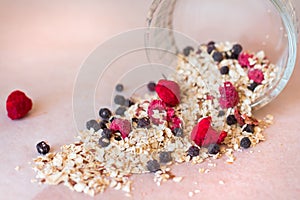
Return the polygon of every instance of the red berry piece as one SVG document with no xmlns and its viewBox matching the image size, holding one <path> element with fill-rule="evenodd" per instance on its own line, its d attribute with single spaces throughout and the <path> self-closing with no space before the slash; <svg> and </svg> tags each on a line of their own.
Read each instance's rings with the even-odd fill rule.
<svg viewBox="0 0 300 200">
<path fill-rule="evenodd" d="M 222 130 L 217 141 L 217 144 L 221 144 L 227 136 L 227 132 L 223 131 Z"/>
<path fill-rule="evenodd" d="M 169 127 L 172 131 L 176 129 L 176 128 L 180 128 L 181 126 L 181 121 L 179 117 L 175 116 L 174 117 L 173 116 L 169 122 Z"/>
<path fill-rule="evenodd" d="M 209 128 L 210 128 L 211 121 L 211 117 L 207 117 L 202 119 L 198 123 L 193 129 L 191 134 L 191 138 L 198 146 L 202 146 L 207 133 Z"/>
<path fill-rule="evenodd" d="M 233 86 L 231 82 L 225 82 L 223 87 L 221 87 L 219 88 L 220 96 L 219 102 L 222 109 L 229 108 L 233 107 L 237 105 L 239 101 L 239 98 L 238 93 L 234 86 Z"/>
<path fill-rule="evenodd" d="M 234 111 L 234 115 L 239 125 L 242 126 L 245 124 L 244 117 L 243 119 L 238 109 L 235 109 Z"/>
<path fill-rule="evenodd" d="M 155 89 L 157 93 L 161 100 L 169 106 L 175 106 L 179 104 L 180 102 L 180 90 L 179 86 L 176 82 L 168 80 L 162 79 L 157 84 Z"/>
<path fill-rule="evenodd" d="M 244 52 L 242 53 L 238 56 L 238 60 L 239 64 L 243 67 L 251 67 L 249 60 L 249 58 L 251 58 L 254 56 L 252 55 Z"/>
<path fill-rule="evenodd" d="M 155 100 L 151 101 L 148 107 L 148 115 L 150 119 L 153 124 L 158 125 L 164 123 L 164 121 L 167 119 L 163 118 L 162 119 L 160 118 L 154 117 L 154 111 L 156 110 L 161 113 L 161 112 L 165 112 L 166 110 L 166 104 L 161 100 Z"/>
<path fill-rule="evenodd" d="M 192 131 L 191 138 L 198 146 L 202 146 L 206 147 L 210 145 L 211 144 L 216 144 L 214 143 L 221 144 L 227 136 L 227 133 L 224 131 L 222 131 L 219 135 L 218 131 L 214 130 L 211 126 L 211 117 L 207 117 L 205 118 L 204 118 L 194 127 Z"/>
<path fill-rule="evenodd" d="M 264 76 L 263 72 L 259 69 L 250 69 L 248 72 L 248 77 L 249 79 L 254 81 L 254 82 L 259 84 L 264 80 Z"/>
<path fill-rule="evenodd" d="M 124 119 L 117 118 L 113 120 L 110 126 L 110 129 L 114 131 L 118 131 L 120 132 L 123 139 L 127 137 L 131 131 L 131 124 L 129 120 L 125 119 Z"/>
<path fill-rule="evenodd" d="M 18 90 L 15 91 L 13 91 L 8 97 L 6 103 L 6 108 L 8 115 L 8 117 L 12 119 L 12 120 L 19 119 L 23 118 L 32 108 L 32 100 L 25 95 L 26 94 Z"/>
</svg>

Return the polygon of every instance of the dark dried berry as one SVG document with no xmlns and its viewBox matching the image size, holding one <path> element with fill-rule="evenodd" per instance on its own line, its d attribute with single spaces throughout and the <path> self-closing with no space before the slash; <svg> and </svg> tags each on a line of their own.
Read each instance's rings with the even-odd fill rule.
<svg viewBox="0 0 300 200">
<path fill-rule="evenodd" d="M 43 141 L 39 142 L 36 146 L 36 150 L 37 148 L 38 153 L 45 155 L 46 154 L 50 151 L 50 147 L 46 142 Z"/>
<path fill-rule="evenodd" d="M 207 44 L 208 46 L 211 45 L 215 45 L 215 42 L 213 41 L 209 41 Z"/>
<path fill-rule="evenodd" d="M 126 99 L 124 105 L 125 107 L 129 107 L 135 104 L 134 103 L 134 102 L 129 99 Z"/>
<path fill-rule="evenodd" d="M 241 147 L 246 149 L 250 147 L 251 146 L 251 142 L 249 138 L 247 137 L 243 137 L 245 138 L 242 138 L 241 142 L 240 140 L 240 145 Z"/>
<path fill-rule="evenodd" d="M 191 146 L 191 148 L 190 146 L 187 152 L 187 153 L 190 157 L 194 157 L 199 155 L 200 151 L 200 149 L 196 146 Z"/>
<path fill-rule="evenodd" d="M 226 119 L 226 123 L 229 125 L 233 125 L 237 123 L 237 120 L 234 115 L 228 115 Z"/>
<path fill-rule="evenodd" d="M 225 115 L 225 111 L 221 110 L 218 112 L 218 113 L 217 117 L 221 117 Z"/>
<path fill-rule="evenodd" d="M 243 48 L 242 47 L 240 44 L 237 44 L 233 45 L 233 46 L 231 50 L 232 56 L 232 58 L 237 59 L 239 55 L 242 51 Z"/>
<path fill-rule="evenodd" d="M 150 160 L 148 161 L 146 166 L 149 171 L 151 172 L 155 172 L 159 170 L 160 170 L 160 165 L 157 160 L 153 159 L 155 160 Z"/>
<path fill-rule="evenodd" d="M 132 122 L 133 122 L 137 123 L 139 119 L 135 117 L 133 119 L 132 117 Z"/>
<path fill-rule="evenodd" d="M 151 92 L 155 92 L 156 84 L 155 82 L 149 82 L 147 85 L 148 90 Z"/>
<path fill-rule="evenodd" d="M 116 141 L 121 141 L 122 139 L 123 138 L 119 135 L 115 135 L 114 138 Z"/>
<path fill-rule="evenodd" d="M 137 127 L 140 128 L 144 128 L 149 127 L 150 123 L 150 119 L 146 117 L 142 117 L 144 118 L 138 119 L 137 123 Z"/>
<path fill-rule="evenodd" d="M 181 128 L 175 128 L 172 132 L 174 136 L 179 137 L 183 137 L 183 129 Z"/>
<path fill-rule="evenodd" d="M 212 56 L 214 61 L 219 62 L 223 60 L 223 56 L 221 52 L 215 51 Z"/>
<path fill-rule="evenodd" d="M 99 124 L 101 129 L 103 129 L 107 128 L 107 125 L 108 121 L 106 120 L 102 120 L 102 122 L 101 120 Z"/>
<path fill-rule="evenodd" d="M 124 105 L 125 103 L 125 97 L 121 95 L 116 95 L 114 99 L 114 103 L 118 105 Z"/>
<path fill-rule="evenodd" d="M 215 46 L 213 45 L 208 45 L 207 48 L 207 53 L 210 54 L 211 54 L 214 49 L 215 51 Z"/>
<path fill-rule="evenodd" d="M 218 144 L 210 144 L 208 147 L 208 153 L 211 154 L 217 154 L 220 150 L 220 148 Z"/>
<path fill-rule="evenodd" d="M 259 84 L 255 82 L 254 82 L 250 84 L 247 88 L 252 91 L 256 90 L 255 89 Z"/>
<path fill-rule="evenodd" d="M 126 107 L 121 106 L 117 108 L 115 112 L 116 115 L 124 116 L 125 111 L 127 110 Z"/>
<path fill-rule="evenodd" d="M 220 68 L 220 72 L 223 76 L 224 75 L 229 73 L 229 67 L 228 66 L 224 66 Z"/>
<path fill-rule="evenodd" d="M 112 130 L 111 130 L 107 128 L 103 129 L 103 130 L 101 134 L 103 138 L 104 137 L 110 139 L 111 138 L 113 133 Z"/>
<path fill-rule="evenodd" d="M 93 128 L 95 132 L 99 130 L 101 128 L 99 123 L 95 120 L 90 120 L 86 122 L 86 127 L 89 131 L 92 127 Z"/>
<path fill-rule="evenodd" d="M 168 163 L 168 162 L 172 161 L 171 153 L 169 152 L 160 152 L 159 157 L 160 163 Z"/>
<path fill-rule="evenodd" d="M 251 124 L 247 124 L 245 128 L 242 130 L 250 133 L 254 133 L 254 131 L 255 125 Z"/>
<path fill-rule="evenodd" d="M 105 120 L 109 120 L 109 119 L 111 116 L 111 111 L 107 108 L 101 108 L 99 112 L 99 116 L 103 119 Z"/>
<path fill-rule="evenodd" d="M 200 50 L 199 48 L 196 52 L 196 54 L 201 54 L 202 52 L 201 48 Z"/>
<path fill-rule="evenodd" d="M 121 92 L 125 89 L 124 88 L 123 84 L 117 84 L 115 88 L 117 92 Z"/>
<path fill-rule="evenodd" d="M 189 56 L 190 52 L 195 50 L 194 49 L 194 48 L 190 46 L 188 46 L 184 48 L 183 51 L 184 56 Z"/>
<path fill-rule="evenodd" d="M 99 139 L 99 142 L 98 142 L 101 147 L 106 147 L 110 144 L 110 140 L 107 138 L 103 136 Z"/>
</svg>

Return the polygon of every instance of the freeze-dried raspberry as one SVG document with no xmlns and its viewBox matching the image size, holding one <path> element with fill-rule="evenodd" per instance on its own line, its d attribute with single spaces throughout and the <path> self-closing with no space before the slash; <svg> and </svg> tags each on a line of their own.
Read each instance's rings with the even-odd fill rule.
<svg viewBox="0 0 300 200">
<path fill-rule="evenodd" d="M 217 143 L 217 144 L 221 144 L 227 136 L 227 132 L 223 131 L 222 130 L 218 138 Z"/>
<path fill-rule="evenodd" d="M 264 80 L 264 76 L 263 72 L 259 69 L 250 69 L 248 72 L 248 77 L 249 79 L 254 81 L 254 82 L 259 84 Z"/>
<path fill-rule="evenodd" d="M 181 121 L 179 117 L 175 116 L 171 118 L 169 122 L 168 120 L 169 124 L 169 127 L 172 131 L 177 128 L 180 128 L 181 126 Z"/>
<path fill-rule="evenodd" d="M 14 91 L 8 96 L 6 103 L 6 108 L 8 115 L 8 117 L 12 119 L 12 120 L 19 119 L 23 118 L 32 108 L 32 100 L 25 95 L 26 94 L 21 91 L 18 90 Z"/>
<path fill-rule="evenodd" d="M 175 110 L 173 108 L 169 107 L 166 108 L 167 116 L 167 121 L 170 121 L 172 118 L 173 117 L 175 116 Z"/>
<path fill-rule="evenodd" d="M 148 107 L 148 112 L 147 112 L 150 119 L 153 124 L 158 125 L 164 123 L 165 118 L 161 119 L 162 118 L 157 118 L 153 116 L 154 114 L 154 110 L 157 110 L 159 112 L 166 112 L 166 104 L 161 100 L 154 100 L 152 101 L 151 101 Z"/>
<path fill-rule="evenodd" d="M 244 52 L 240 54 L 238 58 L 238 60 L 239 64 L 243 67 L 251 67 L 250 64 L 249 58 L 251 58 L 254 56 L 252 55 Z"/>
<path fill-rule="evenodd" d="M 121 134 L 122 138 L 126 138 L 129 134 L 131 131 L 131 124 L 129 120 L 125 119 L 115 118 L 112 122 L 110 126 L 110 129 L 114 131 L 119 131 Z"/>
<path fill-rule="evenodd" d="M 176 82 L 162 79 L 157 84 L 155 89 L 158 95 L 163 102 L 170 106 L 175 106 L 179 104 L 180 102 L 180 90 L 179 86 Z"/>
<path fill-rule="evenodd" d="M 191 139 L 199 146 L 207 147 L 208 146 L 215 143 L 220 144 L 222 143 L 227 135 L 228 134 L 224 131 L 222 131 L 219 135 L 218 131 L 217 131 L 211 127 L 211 117 L 208 117 L 204 118 L 193 128 L 191 136 Z"/>
<path fill-rule="evenodd" d="M 219 87 L 220 97 L 219 101 L 221 108 L 226 109 L 224 108 L 229 108 L 233 107 L 237 105 L 239 101 L 239 98 L 238 93 L 234 86 L 233 86 L 231 82 L 224 82 L 224 86 L 223 87 Z"/>
</svg>

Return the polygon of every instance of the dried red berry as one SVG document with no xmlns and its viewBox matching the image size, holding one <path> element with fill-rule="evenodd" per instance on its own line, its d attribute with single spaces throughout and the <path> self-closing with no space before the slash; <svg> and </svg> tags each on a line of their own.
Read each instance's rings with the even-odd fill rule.
<svg viewBox="0 0 300 200">
<path fill-rule="evenodd" d="M 252 55 L 244 52 L 240 54 L 238 58 L 238 60 L 239 64 L 243 67 L 251 67 L 250 65 L 249 58 L 251 58 L 254 56 Z"/>
<path fill-rule="evenodd" d="M 153 114 L 154 116 L 154 110 L 156 110 L 160 112 L 165 112 L 166 110 L 166 104 L 161 100 L 154 100 L 152 101 L 151 101 L 148 107 L 148 112 L 147 112 L 150 119 L 153 124 L 158 125 L 164 123 L 164 121 L 167 119 L 163 118 L 164 119 L 154 117 Z"/>
<path fill-rule="evenodd" d="M 248 77 L 249 79 L 254 81 L 254 82 L 259 84 L 264 80 L 264 76 L 263 72 L 259 69 L 250 69 L 248 72 Z"/>
<path fill-rule="evenodd" d="M 237 105 L 239 101 L 239 98 L 238 93 L 234 86 L 233 86 L 231 82 L 224 82 L 224 86 L 223 87 L 219 87 L 220 97 L 219 102 L 222 109 L 229 108 L 233 107 Z"/>
<path fill-rule="evenodd" d="M 123 139 L 127 137 L 131 131 L 131 124 L 129 120 L 125 119 L 124 119 L 117 118 L 113 120 L 110 126 L 110 129 L 114 131 L 118 131 L 120 132 Z"/>
<path fill-rule="evenodd" d="M 169 106 L 175 106 L 179 104 L 180 102 L 180 90 L 179 86 L 176 82 L 168 80 L 162 79 L 157 84 L 155 89 L 157 93 L 161 100 Z"/>
<path fill-rule="evenodd" d="M 12 120 L 19 119 L 23 118 L 32 108 L 32 100 L 25 95 L 26 94 L 21 91 L 18 90 L 14 91 L 8 96 L 6 103 L 6 108 L 8 115 L 8 117 L 12 119 Z"/>
<path fill-rule="evenodd" d="M 234 115 L 239 125 L 242 126 L 246 123 L 245 122 L 240 113 L 238 109 L 235 109 L 234 111 Z"/>
<path fill-rule="evenodd" d="M 223 142 L 227 135 L 228 134 L 224 131 L 222 131 L 219 135 L 218 131 L 214 130 L 211 126 L 211 117 L 208 117 L 204 118 L 193 128 L 191 136 L 191 139 L 199 146 L 207 147 L 208 146 L 211 144 L 216 144 L 214 143 L 220 144 Z"/>
<path fill-rule="evenodd" d="M 179 117 L 175 116 L 174 116 L 168 121 L 169 123 L 169 127 L 172 131 L 176 129 L 176 128 L 180 128 L 181 126 L 181 121 Z"/>
</svg>

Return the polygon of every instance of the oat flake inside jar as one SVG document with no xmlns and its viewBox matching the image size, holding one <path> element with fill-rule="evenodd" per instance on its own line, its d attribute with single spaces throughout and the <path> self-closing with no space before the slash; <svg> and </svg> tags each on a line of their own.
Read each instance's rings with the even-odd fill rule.
<svg viewBox="0 0 300 200">
<path fill-rule="evenodd" d="M 293 71 L 295 65 L 297 45 L 298 25 L 297 17 L 293 6 L 293 2 L 289 0 L 254 0 L 250 1 L 244 0 L 225 0 L 221 1 L 213 0 L 191 0 L 187 1 L 181 0 L 154 0 L 149 10 L 147 18 L 149 28 L 156 27 L 170 29 L 169 34 L 163 34 L 159 31 L 154 31 L 150 33 L 147 40 L 149 45 L 180 52 L 190 44 L 184 44 L 173 32 L 179 32 L 196 41 L 200 44 L 206 44 L 211 41 L 220 42 L 225 42 L 227 41 L 241 44 L 246 52 L 256 52 L 263 51 L 271 63 L 275 64 L 276 70 L 276 76 L 270 85 L 265 89 L 261 91 L 260 95 L 251 104 L 252 108 L 258 109 L 272 101 L 283 89 L 287 83 Z M 161 59 L 164 59 L 162 55 Z"/>
</svg>

